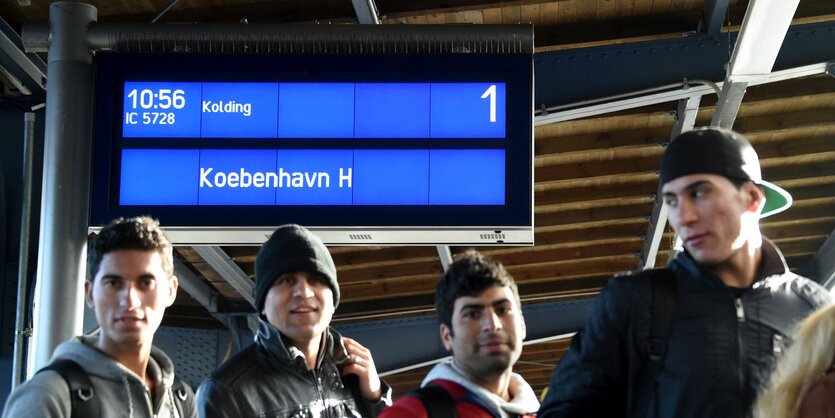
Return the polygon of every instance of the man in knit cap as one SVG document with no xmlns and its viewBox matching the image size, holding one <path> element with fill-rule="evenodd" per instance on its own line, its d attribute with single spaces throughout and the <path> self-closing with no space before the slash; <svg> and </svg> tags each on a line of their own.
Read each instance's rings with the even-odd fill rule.
<svg viewBox="0 0 835 418">
<path fill-rule="evenodd" d="M 819 307 L 831 302 L 831 296 L 819 284 L 790 272 L 778 248 L 760 234 L 759 219 L 780 212 L 792 204 L 788 192 L 762 178 L 758 156 L 749 142 L 740 133 L 714 128 L 687 131 L 672 141 L 665 151 L 661 162 L 660 184 L 671 227 L 683 242 L 684 250 L 664 268 L 613 278 L 595 301 L 586 326 L 575 335 L 552 380 L 538 416 L 543 417 L 654 417 L 665 418 L 748 417 L 755 397 L 770 372 L 774 360 L 785 348 L 795 324 Z"/>
<path fill-rule="evenodd" d="M 201 417 L 297 416 L 376 417 L 382 409 L 390 404 L 391 390 L 378 376 L 370 351 L 354 340 L 340 335 L 329 326 L 340 296 L 335 266 L 328 250 L 319 238 L 303 227 L 296 225 L 283 225 L 276 230 L 259 251 L 255 264 L 255 304 L 260 317 L 254 344 L 231 358 L 215 372 L 198 390 L 198 408 Z"/>
</svg>

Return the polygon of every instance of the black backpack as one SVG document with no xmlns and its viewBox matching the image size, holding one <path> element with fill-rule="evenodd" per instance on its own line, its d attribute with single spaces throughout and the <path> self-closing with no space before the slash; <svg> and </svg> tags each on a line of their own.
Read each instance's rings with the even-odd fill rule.
<svg viewBox="0 0 835 418">
<path fill-rule="evenodd" d="M 99 417 L 99 402 L 95 402 L 95 392 L 91 381 L 86 371 L 75 361 L 68 359 L 59 359 L 39 370 L 38 373 L 48 370 L 55 371 L 65 380 L 69 387 L 71 402 L 71 418 Z M 175 377 L 172 387 L 172 391 L 174 395 L 174 401 L 179 417 L 185 418 L 183 404 L 193 396 L 182 381 Z M 190 404 L 194 403 L 193 399 Z"/>
<path fill-rule="evenodd" d="M 454 401 L 446 389 L 438 385 L 430 384 L 410 392 L 405 396 L 414 397 L 421 401 L 427 413 L 427 418 L 457 418 L 457 414 Z"/>
<path fill-rule="evenodd" d="M 657 377 L 663 367 L 667 353 L 668 341 L 670 336 L 677 303 L 676 279 L 673 271 L 667 268 L 646 270 L 644 273 L 650 275 L 650 323 L 649 336 L 645 350 L 647 356 L 645 365 L 642 369 L 641 382 L 641 387 L 653 390 L 657 382 Z M 649 410 L 650 405 L 642 405 L 640 410 L 645 411 Z"/>
</svg>

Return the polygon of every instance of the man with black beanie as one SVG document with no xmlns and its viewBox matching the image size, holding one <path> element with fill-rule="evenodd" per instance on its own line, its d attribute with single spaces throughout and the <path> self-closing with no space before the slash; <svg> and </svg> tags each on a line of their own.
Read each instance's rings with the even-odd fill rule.
<svg viewBox="0 0 835 418">
<path fill-rule="evenodd" d="M 255 262 L 255 301 L 260 320 L 254 344 L 231 358 L 200 386 L 197 396 L 200 417 L 246 417 L 261 416 L 294 417 L 299 416 L 376 417 L 383 408 L 391 404 L 391 390 L 378 376 L 370 351 L 354 340 L 342 336 L 329 326 L 340 296 L 335 265 L 328 250 L 319 238 L 300 225 L 285 225 L 278 228 L 261 248 Z"/>
<path fill-rule="evenodd" d="M 748 417 L 756 394 L 768 377 L 776 356 L 784 350 L 794 325 L 817 308 L 832 302 L 829 293 L 817 283 L 790 272 L 779 249 L 760 234 L 759 219 L 790 207 L 792 198 L 785 190 L 762 179 L 758 157 L 750 143 L 737 132 L 714 128 L 689 131 L 675 138 L 663 153 L 660 182 L 670 225 L 683 242 L 684 250 L 665 267 L 613 278 L 596 299 L 586 325 L 574 338 L 554 375 L 538 417 Z"/>
</svg>

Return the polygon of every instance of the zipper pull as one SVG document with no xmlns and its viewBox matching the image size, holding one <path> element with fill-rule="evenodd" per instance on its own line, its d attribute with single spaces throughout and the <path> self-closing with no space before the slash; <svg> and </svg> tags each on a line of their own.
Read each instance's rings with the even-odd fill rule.
<svg viewBox="0 0 835 418">
<path fill-rule="evenodd" d="M 744 322 L 745 318 L 745 315 L 743 307 L 741 298 L 736 298 L 735 301 L 736 310 L 737 318 L 739 322 Z"/>
</svg>

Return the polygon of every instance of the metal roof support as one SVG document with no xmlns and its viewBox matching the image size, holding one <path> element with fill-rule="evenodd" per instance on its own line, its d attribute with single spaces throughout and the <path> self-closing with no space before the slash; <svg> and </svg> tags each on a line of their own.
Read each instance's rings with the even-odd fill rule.
<svg viewBox="0 0 835 418">
<path fill-rule="evenodd" d="M 227 354 L 233 354 L 238 352 L 249 344 L 252 340 L 253 333 L 247 325 L 249 317 L 255 314 L 230 313 L 218 312 L 218 294 L 200 278 L 187 267 L 182 261 L 174 259 L 174 271 L 179 281 L 181 289 L 185 291 L 207 309 L 210 314 L 227 328 L 230 346 Z"/>
<path fill-rule="evenodd" d="M 436 247 L 438 252 L 439 258 L 442 264 L 444 272 L 448 271 L 449 267 L 452 262 L 452 257 L 450 247 L 446 245 L 440 245 Z"/>
<path fill-rule="evenodd" d="M 482 25 L 466 26 L 444 25 L 337 25 L 281 24 L 202 24 L 186 25 L 138 23 L 96 23 L 87 27 L 86 38 L 93 50 L 114 50 L 122 52 L 181 52 L 274 53 L 319 54 L 459 54 L 464 47 L 471 53 L 496 54 L 533 53 L 533 27 L 528 25 Z M 42 23 L 25 23 L 22 29 L 23 44 L 28 52 L 44 52 L 49 45 L 49 27 Z"/>
<path fill-rule="evenodd" d="M 663 196 L 661 192 L 661 185 L 659 185 L 654 204 L 647 234 L 644 240 L 644 244 L 639 259 L 639 267 L 641 270 L 654 268 L 656 264 L 657 253 L 667 221 L 667 208 L 663 201 Z M 680 100 L 676 111 L 676 121 L 671 134 L 671 140 L 675 138 L 682 133 L 692 129 L 694 126 L 700 102 L 701 96 L 694 96 L 687 99 Z"/>
<path fill-rule="evenodd" d="M 731 129 L 738 113 L 748 84 L 747 82 L 730 82 L 726 81 L 723 85 L 713 116 L 711 123 L 711 127 L 717 127 Z"/>
<path fill-rule="evenodd" d="M 174 273 L 178 280 L 181 289 L 185 291 L 200 304 L 207 309 L 209 313 L 214 315 L 218 310 L 217 295 L 213 289 L 209 286 L 186 266 L 183 262 L 175 258 L 174 261 Z"/>
<path fill-rule="evenodd" d="M 33 341 L 31 346 L 34 350 L 28 370 L 30 374 L 48 363 L 55 347 L 62 342 L 83 331 L 83 284 L 85 279 L 92 137 L 93 78 L 92 54 L 86 41 L 86 28 L 97 19 L 97 8 L 87 4 L 68 2 L 58 2 L 50 5 L 51 42 L 49 46 L 48 78 L 50 82 L 46 101 L 44 166 L 38 266 L 36 280 Z"/>
<path fill-rule="evenodd" d="M 32 94 L 34 88 L 42 92 L 46 89 L 46 65 L 36 54 L 26 53 L 22 50 L 22 41 L 15 31 L 0 17 L 0 52 L 0 70 L 6 73 L 9 79 L 22 94 Z"/>
<path fill-rule="evenodd" d="M 797 273 L 821 283 L 831 291 L 835 288 L 835 228 L 828 236 L 826 240 L 812 259 L 798 269 Z"/>
<path fill-rule="evenodd" d="M 730 129 L 733 125 L 749 81 L 768 78 L 771 72 L 790 26 L 792 18 L 800 0 L 751 0 L 748 5 L 744 19 L 729 63 L 724 85 L 710 126 Z"/>
<path fill-rule="evenodd" d="M 35 131 L 35 112 L 25 112 L 24 117 L 23 170 L 23 188 L 21 208 L 21 219 L 20 244 L 18 266 L 17 301 L 16 300 L 15 327 L 12 366 L 12 390 L 22 383 L 25 366 L 23 360 L 27 340 L 31 335 L 27 315 L 29 301 L 27 297 L 29 286 L 30 227 L 31 221 L 32 205 L 34 153 Z"/>
<path fill-rule="evenodd" d="M 374 0 L 352 0 L 353 6 L 360 24 L 380 24 L 377 9 Z"/>
<path fill-rule="evenodd" d="M 700 23 L 700 31 L 711 36 L 716 36 L 720 34 L 724 19 L 728 6 L 729 0 L 706 0 L 703 7 L 702 20 Z"/>
<path fill-rule="evenodd" d="M 219 273 L 222 278 L 226 281 L 246 300 L 253 306 L 255 304 L 253 292 L 254 283 L 228 255 L 218 246 L 193 246 L 194 251 L 199 255 L 214 269 Z"/>
<path fill-rule="evenodd" d="M 583 106 L 562 111 L 552 112 L 535 117 L 535 126 L 588 117 L 667 102 L 678 100 L 684 100 L 694 96 L 701 96 L 715 93 L 714 89 L 707 85 L 689 86 L 683 83 L 680 88 L 623 99 L 615 99 L 611 101 L 603 101 L 599 104 Z M 749 82 L 748 86 L 758 85 L 782 81 L 824 73 L 827 68 L 827 62 L 815 64 L 773 72 L 765 79 Z M 720 82 L 716 84 L 721 88 L 725 82 Z"/>
</svg>

